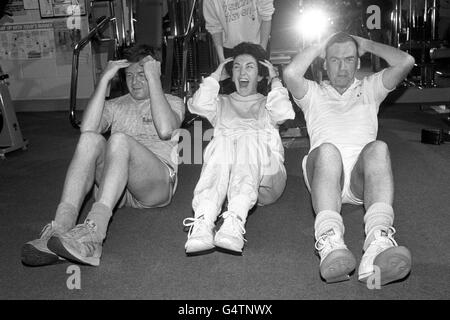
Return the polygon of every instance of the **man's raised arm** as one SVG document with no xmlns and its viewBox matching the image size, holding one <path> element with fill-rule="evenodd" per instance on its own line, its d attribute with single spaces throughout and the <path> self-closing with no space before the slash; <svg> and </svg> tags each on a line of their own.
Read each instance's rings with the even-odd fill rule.
<svg viewBox="0 0 450 320">
<path fill-rule="evenodd" d="M 148 55 L 139 62 L 143 67 L 145 76 L 149 87 L 151 112 L 154 126 L 158 135 L 161 140 L 167 140 L 171 139 L 173 132 L 180 127 L 183 120 L 175 112 L 172 108 L 164 93 L 160 79 L 161 75 L 161 63 L 153 58 L 152 56 Z"/>
<path fill-rule="evenodd" d="M 83 116 L 80 129 L 81 132 L 92 131 L 96 132 L 100 132 L 101 121 L 107 88 L 109 83 L 119 69 L 128 67 L 131 64 L 126 60 L 118 60 L 114 61 L 109 61 L 106 67 L 94 92 L 89 101 L 85 111 L 83 112 Z"/>
<path fill-rule="evenodd" d="M 317 57 L 323 54 L 324 49 L 328 39 L 327 40 L 317 45 L 313 45 L 298 53 L 291 62 L 285 69 L 283 72 L 283 78 L 289 91 L 291 92 L 296 99 L 302 99 L 306 95 L 308 87 L 304 76 L 309 67 Z"/>
<path fill-rule="evenodd" d="M 415 62 L 414 58 L 407 53 L 391 46 L 372 41 L 371 40 L 355 36 L 351 36 L 358 42 L 359 48 L 359 54 L 362 55 L 366 52 L 371 53 L 386 60 L 389 66 L 383 74 L 382 82 L 386 89 L 391 90 L 395 88 L 401 81 L 403 81 L 414 66 Z"/>
</svg>

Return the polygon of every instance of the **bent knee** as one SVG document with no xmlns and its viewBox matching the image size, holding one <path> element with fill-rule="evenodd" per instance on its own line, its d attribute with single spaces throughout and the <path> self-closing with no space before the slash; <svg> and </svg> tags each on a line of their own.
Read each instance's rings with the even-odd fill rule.
<svg viewBox="0 0 450 320">
<path fill-rule="evenodd" d="M 274 194 L 267 191 L 260 191 L 258 197 L 257 205 L 260 206 L 266 206 L 274 203 L 280 198 L 281 194 Z"/>
<path fill-rule="evenodd" d="M 115 143 L 128 142 L 128 141 L 131 137 L 127 134 L 121 132 L 117 132 L 112 134 L 111 135 L 108 141 L 110 143 Z"/>
<path fill-rule="evenodd" d="M 106 139 L 104 138 L 102 134 L 92 131 L 87 131 L 80 134 L 79 142 L 79 146 L 90 146 L 95 147 L 102 146 L 106 143 Z"/>
<path fill-rule="evenodd" d="M 286 180 L 287 178 L 285 174 L 280 173 L 274 176 L 266 177 L 262 178 L 265 182 L 259 187 L 257 205 L 262 206 L 269 205 L 275 203 L 282 195 L 285 189 L 286 185 Z"/>
<path fill-rule="evenodd" d="M 389 148 L 388 146 L 385 142 L 378 140 L 368 144 L 364 149 L 363 152 L 364 157 L 368 160 L 371 159 L 378 159 L 389 158 Z"/>
<path fill-rule="evenodd" d="M 340 161 L 342 160 L 341 155 L 339 150 L 334 144 L 328 143 L 324 143 L 318 147 L 314 150 L 313 151 L 315 154 L 315 158 L 320 160 L 331 161 Z"/>
<path fill-rule="evenodd" d="M 126 149 L 129 145 L 131 137 L 125 133 L 117 132 L 118 133 L 113 133 L 110 137 L 108 141 L 108 149 L 111 150 L 115 150 L 119 149 L 122 150 Z"/>
</svg>

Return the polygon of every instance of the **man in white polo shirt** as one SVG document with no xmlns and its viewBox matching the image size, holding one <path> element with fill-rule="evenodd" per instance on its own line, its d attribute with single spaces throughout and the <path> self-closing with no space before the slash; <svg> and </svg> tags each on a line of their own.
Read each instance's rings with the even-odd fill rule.
<svg viewBox="0 0 450 320">
<path fill-rule="evenodd" d="M 414 58 L 408 54 L 389 46 L 344 33 L 337 33 L 318 45 L 309 47 L 298 54 L 284 72 L 284 79 L 296 102 L 304 113 L 309 135 L 311 140 L 310 152 L 303 160 L 304 180 L 311 193 L 313 208 L 316 214 L 315 225 L 316 248 L 321 259 L 320 272 L 323 279 L 329 283 L 347 280 L 357 265 L 355 259 L 343 241 L 344 227 L 340 212 L 342 203 L 365 205 L 366 213 L 364 217 L 366 238 L 364 245 L 364 254 L 358 269 L 359 280 L 365 282 L 376 270 L 374 266 L 379 268 L 382 285 L 404 278 L 409 273 L 411 266 L 411 255 L 407 248 L 398 246 L 393 237 L 394 232 L 393 223 L 394 219 L 393 204 L 394 184 L 388 147 L 384 142 L 376 140 L 378 128 L 377 114 L 381 103 L 389 93 L 407 76 L 414 64 Z M 360 80 L 354 77 L 360 65 L 359 55 L 370 52 L 386 60 L 390 67 Z M 318 84 L 303 77 L 310 64 L 319 56 L 325 58 L 324 67 L 330 80 Z"/>
</svg>

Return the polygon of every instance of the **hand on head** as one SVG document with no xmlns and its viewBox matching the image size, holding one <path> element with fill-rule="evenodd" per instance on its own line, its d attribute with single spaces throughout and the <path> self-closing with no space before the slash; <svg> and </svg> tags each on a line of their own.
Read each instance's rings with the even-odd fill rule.
<svg viewBox="0 0 450 320">
<path fill-rule="evenodd" d="M 139 61 L 139 65 L 143 67 L 146 77 L 158 77 L 158 79 L 161 75 L 161 66 L 160 62 L 153 58 L 153 57 L 149 55 Z"/>
<path fill-rule="evenodd" d="M 265 59 L 264 61 L 259 61 L 260 64 L 264 66 L 268 69 L 269 77 L 269 81 L 270 83 L 272 79 L 279 76 L 278 71 L 269 61 Z"/>
<path fill-rule="evenodd" d="M 223 62 L 221 62 L 216 70 L 211 76 L 212 76 L 217 80 L 219 81 L 223 79 L 222 78 L 227 76 L 227 73 L 225 69 L 225 65 L 228 63 L 233 61 L 234 59 L 230 57 L 230 58 L 225 59 Z"/>
<path fill-rule="evenodd" d="M 366 43 L 367 39 L 360 37 L 352 35 L 348 35 L 351 37 L 355 40 L 358 45 L 358 54 L 360 58 L 363 55 L 367 52 L 366 47 Z M 324 39 L 320 44 L 320 52 L 319 57 L 323 59 L 327 58 L 326 57 L 326 49 L 329 42 L 333 37 L 342 32 L 335 32 L 329 36 Z"/>
<path fill-rule="evenodd" d="M 354 38 L 358 45 L 358 53 L 360 57 L 364 55 L 367 52 L 366 47 L 366 43 L 367 39 L 360 37 L 352 35 L 349 35 L 353 38 Z"/>
<path fill-rule="evenodd" d="M 104 70 L 103 73 L 102 77 L 106 78 L 107 80 L 111 80 L 115 75 L 119 69 L 126 68 L 132 64 L 125 59 L 121 59 L 123 60 L 108 61 L 107 65 Z"/>
</svg>

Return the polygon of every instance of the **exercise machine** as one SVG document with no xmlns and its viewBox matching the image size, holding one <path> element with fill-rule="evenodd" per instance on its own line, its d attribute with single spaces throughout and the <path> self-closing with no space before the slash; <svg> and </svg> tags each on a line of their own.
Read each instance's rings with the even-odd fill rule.
<svg viewBox="0 0 450 320">
<path fill-rule="evenodd" d="M 439 39 L 438 31 L 439 11 L 439 0 L 425 0 L 421 1 L 413 0 L 396 0 L 394 9 L 392 13 L 392 45 L 406 51 L 415 57 L 416 61 L 416 69 L 405 83 L 406 86 L 415 87 L 419 89 L 435 88 L 439 86 L 436 80 L 436 76 L 450 76 L 447 70 L 441 69 L 442 65 L 439 63 L 442 59 L 446 59 L 450 58 L 450 51 L 448 48 L 448 41 Z"/>
<path fill-rule="evenodd" d="M 6 158 L 5 154 L 20 149 L 27 150 L 28 141 L 23 138 L 18 121 L 17 120 L 13 104 L 9 92 L 7 80 L 9 78 L 8 74 L 4 74 L 0 65 L 0 159 L 4 160 Z"/>
<path fill-rule="evenodd" d="M 76 115 L 77 103 L 77 91 L 78 79 L 79 57 L 81 52 L 88 44 L 92 44 L 97 49 L 101 47 L 106 48 L 107 52 L 107 60 L 114 60 L 119 59 L 124 48 L 134 42 L 133 9 L 128 10 L 128 19 L 125 19 L 124 14 L 123 2 L 120 2 L 121 19 L 117 18 L 115 8 L 116 4 L 114 0 L 90 0 L 90 13 L 92 13 L 95 6 L 107 4 L 108 14 L 99 17 L 95 22 L 88 35 L 83 38 L 75 44 L 73 51 L 71 80 L 69 114 L 70 123 L 74 128 L 78 129 L 80 125 L 80 120 L 78 120 Z M 126 89 L 124 75 L 120 73 L 111 81 L 108 97 L 114 97 L 125 93 Z M 125 28 L 125 20 L 131 25 L 127 28 Z M 109 37 L 103 34 L 109 31 Z M 129 1 L 129 5 L 133 5 L 133 1 Z"/>
</svg>

